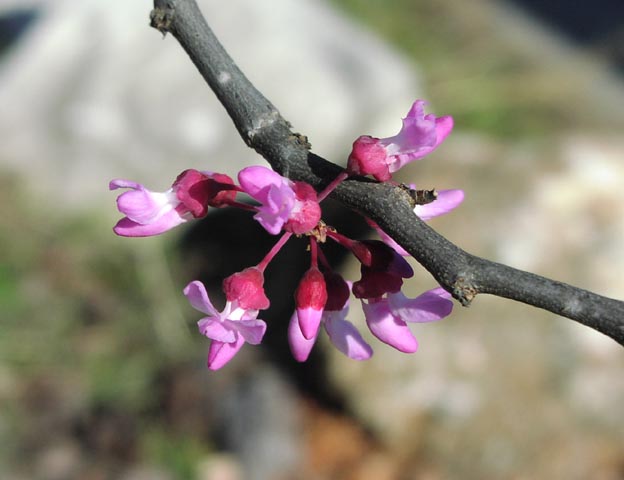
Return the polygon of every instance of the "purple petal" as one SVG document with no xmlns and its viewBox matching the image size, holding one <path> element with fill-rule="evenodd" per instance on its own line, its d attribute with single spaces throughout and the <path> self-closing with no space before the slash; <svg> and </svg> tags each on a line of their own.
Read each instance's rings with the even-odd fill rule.
<svg viewBox="0 0 624 480">
<path fill-rule="evenodd" d="M 243 320 L 236 322 L 229 322 L 236 325 L 236 329 L 246 342 L 255 345 L 260 344 L 265 333 L 266 329 L 266 323 L 259 319 L 254 319 L 250 320 Z"/>
<path fill-rule="evenodd" d="M 288 220 L 295 202 L 295 195 L 293 190 L 289 187 L 279 188 L 271 186 L 265 196 L 265 203 L 258 208 L 258 212 L 254 217 L 268 232 L 274 235 L 278 234 L 281 230 L 283 226 Z"/>
<path fill-rule="evenodd" d="M 306 361 L 316 341 L 316 336 L 310 339 L 306 339 L 302 333 L 298 321 L 297 313 L 295 312 L 292 316 L 288 328 L 288 339 L 291 351 L 295 359 L 300 362 Z"/>
<path fill-rule="evenodd" d="M 437 137 L 436 142 L 434 148 L 440 145 L 451 132 L 453 128 L 454 124 L 454 119 L 450 116 L 442 116 L 435 119 L 436 127 L 435 125 Z"/>
<path fill-rule="evenodd" d="M 241 335 L 237 339 L 234 343 L 225 343 L 212 340 L 209 350 L 207 364 L 207 365 L 210 370 L 217 370 L 221 368 L 233 358 L 240 349 L 241 349 L 245 342 Z"/>
<path fill-rule="evenodd" d="M 401 150 L 414 150 L 435 146 L 437 137 L 435 116 L 431 115 L 424 115 L 424 107 L 427 103 L 422 100 L 416 100 L 413 104 L 406 116 L 402 121 L 402 128 L 398 135 L 393 138 Z"/>
<path fill-rule="evenodd" d="M 187 221 L 183 216 L 182 218 L 176 210 L 171 210 L 152 223 L 142 224 L 137 223 L 126 217 L 119 220 L 113 228 L 113 230 L 117 235 L 127 237 L 144 237 L 158 235 L 163 233 Z"/>
<path fill-rule="evenodd" d="M 169 191 L 164 193 L 154 192 L 142 188 L 140 189 L 127 191 L 118 196 L 117 201 L 117 206 L 119 211 L 127 216 L 129 219 L 141 224 L 151 223 L 169 211 L 175 208 L 179 202 Z"/>
<path fill-rule="evenodd" d="M 420 218 L 425 221 L 438 216 L 443 215 L 451 211 L 464 201 L 464 191 L 455 189 L 453 190 L 442 190 L 438 191 L 436 200 L 426 205 L 416 205 L 413 212 Z"/>
<path fill-rule="evenodd" d="M 379 340 L 405 353 L 412 353 L 416 351 L 418 347 L 417 341 L 409 329 L 404 321 L 392 315 L 388 306 L 387 301 L 384 300 L 372 303 L 361 302 L 369 329 Z"/>
<path fill-rule="evenodd" d="M 129 180 L 119 179 L 114 179 L 109 182 L 109 190 L 114 190 L 120 188 L 143 189 L 144 189 L 143 185 Z"/>
<path fill-rule="evenodd" d="M 260 202 L 265 203 L 268 187 L 273 186 L 279 187 L 283 185 L 285 179 L 277 173 L 270 169 L 260 166 L 253 166 L 242 169 L 239 173 L 237 177 L 242 188 L 246 193 Z"/>
<path fill-rule="evenodd" d="M 338 318 L 327 318 L 324 323 L 325 328 L 331 342 L 337 349 L 350 358 L 357 360 L 367 360 L 372 356 L 373 351 L 369 344 L 366 343 L 354 325 L 349 321 Z"/>
<path fill-rule="evenodd" d="M 230 343 L 235 341 L 237 337 L 236 331 L 230 328 L 224 323 L 213 317 L 204 317 L 198 323 L 198 327 L 201 334 L 213 340 L 221 342 Z"/>
<path fill-rule="evenodd" d="M 401 292 L 388 295 L 388 302 L 392 313 L 406 322 L 414 322 L 421 323 L 439 320 L 447 316 L 452 312 L 453 306 L 450 294 L 440 287 L 428 291 L 413 299 L 406 298 Z"/>
<path fill-rule="evenodd" d="M 303 336 L 307 339 L 311 339 L 316 337 L 320 326 L 321 318 L 324 309 L 316 309 L 312 307 L 308 307 L 304 308 L 299 308 L 295 310 L 298 317 L 298 322 Z"/>
<path fill-rule="evenodd" d="M 214 307 L 209 299 L 207 292 L 202 282 L 198 281 L 191 281 L 185 288 L 183 292 L 193 308 L 210 316 L 218 318 L 221 317 L 219 313 Z"/>
<path fill-rule="evenodd" d="M 273 215 L 271 212 L 259 211 L 253 218 L 269 233 L 273 235 L 279 234 L 286 220 L 282 217 Z"/>
<path fill-rule="evenodd" d="M 429 154 L 438 147 L 451 131 L 453 127 L 453 119 L 449 115 L 437 118 L 433 114 L 423 115 L 424 102 L 418 99 L 413 105 L 403 123 L 403 127 L 397 136 L 382 140 L 383 143 L 389 144 L 388 149 L 390 158 L 389 169 L 392 174 L 397 171 L 406 164 L 412 161 L 418 160 Z"/>
</svg>

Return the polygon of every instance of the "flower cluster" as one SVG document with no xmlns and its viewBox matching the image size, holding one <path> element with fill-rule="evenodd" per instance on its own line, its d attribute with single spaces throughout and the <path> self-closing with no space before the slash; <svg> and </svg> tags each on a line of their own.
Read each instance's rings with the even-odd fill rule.
<svg viewBox="0 0 624 480">
<path fill-rule="evenodd" d="M 259 263 L 227 277 L 223 282 L 226 304 L 221 312 L 214 307 L 202 282 L 192 280 L 183 291 L 192 306 L 206 315 L 198 323 L 200 333 L 211 340 L 208 356 L 207 367 L 215 371 L 228 363 L 245 343 L 256 345 L 261 342 L 268 325 L 257 316 L 271 304 L 263 289 L 265 269 L 292 234 L 309 237 L 310 265 L 294 293 L 296 308 L 288 326 L 288 339 L 294 357 L 299 361 L 307 360 L 322 327 L 335 347 L 353 360 L 369 359 L 374 353 L 354 324 L 347 320 L 350 294 L 361 300 L 368 330 L 379 340 L 403 352 L 416 352 L 418 345 L 407 324 L 434 321 L 449 315 L 453 307 L 450 294 L 439 286 L 411 300 L 400 291 L 404 280 L 413 276 L 413 270 L 404 258 L 408 254 L 370 220 L 384 241 L 350 239 L 322 222 L 320 202 L 348 175 L 371 175 L 379 181 L 391 181 L 391 175 L 407 163 L 421 158 L 435 149 L 452 130 L 452 117 L 438 117 L 423 114 L 424 102 L 419 100 L 414 103 L 396 136 L 379 139 L 364 135 L 356 140 L 348 160 L 347 170 L 319 194 L 307 183 L 292 181 L 267 168 L 256 166 L 245 168 L 238 173 L 237 183 L 226 174 L 188 170 L 182 172 L 166 192 L 153 192 L 138 183 L 118 179 L 110 182 L 110 189 L 127 188 L 117 199 L 117 208 L 124 216 L 113 229 L 120 236 L 137 237 L 157 235 L 191 219 L 207 216 L 209 208 L 235 207 L 252 211 L 255 219 L 272 235 L 282 234 L 274 246 Z M 352 283 L 333 270 L 322 251 L 322 245 L 328 241 L 334 241 L 351 252 L 360 263 L 361 278 Z M 414 213 L 425 220 L 447 213 L 464 201 L 462 190 L 442 190 L 427 203 L 415 206 Z M 237 194 L 246 194 L 257 203 L 253 205 L 237 201 Z"/>
</svg>

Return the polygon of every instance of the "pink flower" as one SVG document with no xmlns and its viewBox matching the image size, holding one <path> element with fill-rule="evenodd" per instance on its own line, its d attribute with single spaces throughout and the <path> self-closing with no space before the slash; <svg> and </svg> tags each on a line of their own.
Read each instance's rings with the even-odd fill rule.
<svg viewBox="0 0 624 480">
<path fill-rule="evenodd" d="M 198 320 L 199 332 L 212 340 L 209 350 L 207 364 L 208 368 L 212 370 L 218 370 L 231 360 L 246 342 L 255 345 L 260 343 L 266 330 L 266 322 L 257 319 L 258 310 L 243 308 L 239 300 L 228 300 L 222 312 L 218 312 L 211 303 L 203 284 L 198 281 L 193 281 L 186 286 L 183 292 L 193 307 L 208 316 Z"/>
<path fill-rule="evenodd" d="M 381 139 L 368 136 L 361 136 L 354 142 L 352 151 L 349 157 L 347 170 L 350 174 L 371 175 L 379 181 L 387 181 L 391 179 L 392 174 L 409 162 L 422 158 L 437 148 L 451 131 L 453 126 L 453 121 L 451 116 L 437 117 L 432 114 L 424 114 L 424 100 L 417 100 L 403 120 L 402 128 L 397 135 Z"/>
<path fill-rule="evenodd" d="M 327 333 L 331 342 L 337 349 L 350 358 L 357 360 L 365 360 L 371 357 L 373 353 L 372 349 L 364 340 L 354 325 L 346 319 L 348 312 L 349 287 L 339 274 L 324 274 L 327 285 L 328 297 L 327 302 L 320 318 L 320 323 Z M 319 329 L 317 327 L 313 336 L 308 339 L 303 333 L 301 319 L 296 311 L 291 318 L 288 329 L 288 337 L 291 350 L 295 359 L 300 362 L 306 361 L 317 339 Z"/>
<path fill-rule="evenodd" d="M 257 208 L 258 212 L 254 217 L 268 232 L 275 235 L 283 229 L 288 232 L 299 234 L 306 233 L 316 227 L 321 217 L 321 212 L 316 193 L 311 186 L 303 182 L 294 182 L 265 167 L 253 166 L 241 170 L 238 175 L 239 182 L 244 192 L 262 204 Z"/>
<path fill-rule="evenodd" d="M 232 187 L 233 183 L 231 179 L 225 175 L 203 173 L 196 170 L 186 170 L 179 175 L 170 189 L 164 192 L 153 192 L 147 189 L 142 185 L 131 181 L 119 179 L 112 180 L 109 185 L 110 190 L 121 188 L 127 188 L 131 190 L 121 194 L 117 199 L 118 210 L 125 215 L 115 226 L 113 230 L 117 235 L 131 237 L 140 237 L 157 235 L 169 230 L 191 218 L 199 218 L 206 215 L 209 205 L 220 206 L 235 198 L 236 192 Z"/>
<path fill-rule="evenodd" d="M 424 293 L 413 299 L 406 298 L 401 292 L 391 293 L 384 297 L 362 301 L 362 305 L 368 327 L 373 334 L 381 341 L 405 353 L 414 353 L 418 347 L 418 343 L 408 327 L 406 322 L 418 323 L 436 321 L 449 315 L 453 307 L 450 294 L 440 287 Z"/>
</svg>

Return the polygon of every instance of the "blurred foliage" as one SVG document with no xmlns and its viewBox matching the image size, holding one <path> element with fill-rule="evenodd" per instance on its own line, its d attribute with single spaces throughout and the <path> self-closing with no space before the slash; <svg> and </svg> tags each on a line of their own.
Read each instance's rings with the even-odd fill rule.
<svg viewBox="0 0 624 480">
<path fill-rule="evenodd" d="M 503 138 L 544 137 L 572 126 L 608 126 L 598 112 L 591 112 L 591 107 L 573 100 L 587 86 L 586 71 L 572 77 L 569 71 L 545 61 L 528 48 L 531 32 L 526 31 L 525 45 L 515 43 L 496 32 L 496 19 L 486 2 L 465 2 L 461 0 L 332 0 L 332 3 L 371 28 L 393 44 L 417 65 L 425 79 L 427 98 L 434 103 L 436 112 L 451 112 L 457 125 L 463 129 L 474 129 Z"/>
<path fill-rule="evenodd" d="M 142 445 L 130 445 L 125 451 L 139 450 L 144 460 L 159 465 L 175 474 L 175 478 L 193 478 L 200 450 L 200 440 L 191 436 L 182 441 L 158 417 L 148 413 L 160 409 L 161 395 L 158 384 L 162 369 L 191 358 L 203 363 L 205 346 L 200 339 L 192 345 L 176 302 L 175 291 L 164 279 L 170 276 L 166 262 L 157 282 L 149 282 L 144 278 L 150 275 L 132 243 L 101 232 L 110 232 L 110 226 L 92 215 L 68 217 L 29 202 L 28 196 L 18 188 L 19 180 L 9 176 L 0 176 L 0 295 L 2 314 L 0 339 L 0 439 L 4 446 L 0 466 L 24 458 L 23 465 L 35 465 L 39 446 L 44 447 L 47 435 L 54 435 L 56 444 L 65 438 L 83 437 L 84 445 L 95 444 L 83 455 L 96 457 L 110 447 L 100 447 L 101 424 L 120 422 L 124 429 L 137 430 L 138 434 L 128 435 Z M 178 332 L 176 344 L 158 326 L 160 316 L 174 312 L 166 321 Z M 146 250 L 159 257 L 154 263 L 164 262 L 164 242 L 148 242 Z M 51 425 L 55 426 L 55 431 L 44 431 Z"/>
</svg>

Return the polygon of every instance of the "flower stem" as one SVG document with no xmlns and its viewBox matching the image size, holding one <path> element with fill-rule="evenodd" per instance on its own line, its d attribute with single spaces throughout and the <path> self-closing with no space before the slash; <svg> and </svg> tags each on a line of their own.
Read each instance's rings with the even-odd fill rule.
<svg viewBox="0 0 624 480">
<path fill-rule="evenodd" d="M 346 171 L 342 171 L 339 175 L 326 186 L 318 195 L 318 202 L 320 202 L 326 198 L 340 183 L 346 179 L 350 175 Z"/>
<path fill-rule="evenodd" d="M 257 268 L 263 273 L 267 266 L 270 262 L 292 235 L 292 232 L 285 232 L 282 236 L 276 243 L 262 260 L 258 263 Z"/>
<path fill-rule="evenodd" d="M 310 245 L 311 263 L 311 267 L 316 268 L 318 268 L 318 259 L 319 247 L 317 242 L 316 239 L 311 236 L 310 237 Z"/>
</svg>

